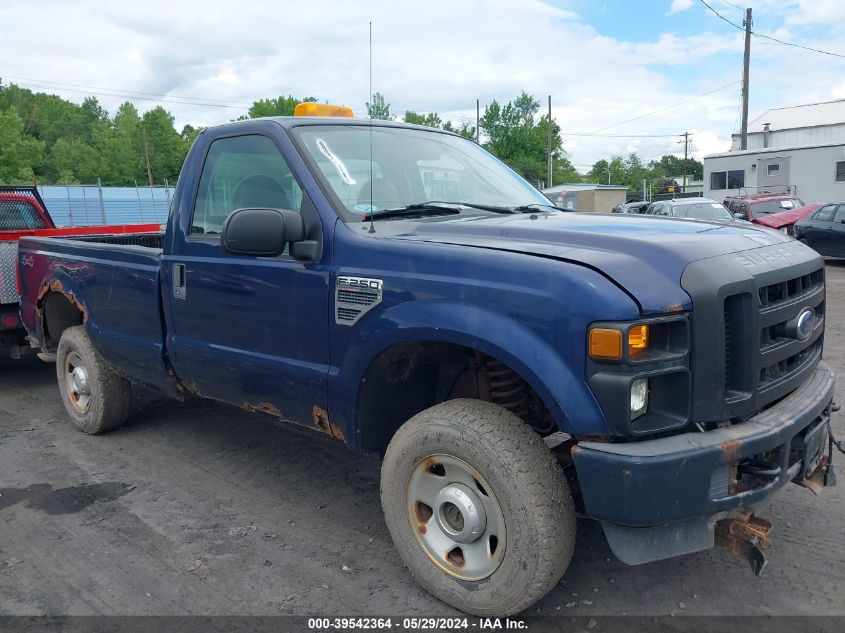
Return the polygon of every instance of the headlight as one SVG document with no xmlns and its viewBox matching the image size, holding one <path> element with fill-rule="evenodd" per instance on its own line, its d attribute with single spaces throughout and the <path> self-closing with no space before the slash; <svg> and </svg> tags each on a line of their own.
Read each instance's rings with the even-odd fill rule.
<svg viewBox="0 0 845 633">
<path fill-rule="evenodd" d="M 632 420 L 642 415 L 647 411 L 648 405 L 649 388 L 648 379 L 644 378 L 635 380 L 631 385 L 630 400 L 630 404 L 631 420 Z"/>
</svg>

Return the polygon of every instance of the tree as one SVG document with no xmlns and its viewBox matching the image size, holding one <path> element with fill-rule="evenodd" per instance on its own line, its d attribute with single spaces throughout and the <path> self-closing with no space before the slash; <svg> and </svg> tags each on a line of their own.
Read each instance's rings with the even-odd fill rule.
<svg viewBox="0 0 845 633">
<path fill-rule="evenodd" d="M 275 98 L 262 99 L 255 101 L 249 109 L 247 115 L 242 115 L 238 120 L 250 119 L 263 117 L 276 116 L 293 116 L 296 105 L 305 102 L 316 102 L 317 98 L 311 97 L 297 98 L 291 95 L 286 96 L 279 96 Z"/>
<path fill-rule="evenodd" d="M 472 140 L 475 140 L 477 135 L 476 127 L 470 125 L 467 121 L 462 122 L 461 127 L 456 127 L 448 120 L 443 123 L 442 128 L 447 131 L 455 133 Z"/>
<path fill-rule="evenodd" d="M 0 111 L 0 183 L 13 184 L 32 182 L 36 175 L 36 171 L 41 165 L 44 149 L 44 142 L 23 136 L 23 121 L 15 108 L 10 108 L 4 111 Z"/>
<path fill-rule="evenodd" d="M 480 120 L 480 127 L 488 139 L 484 145 L 490 151 L 530 181 L 535 183 L 544 182 L 548 179 L 548 133 L 550 124 L 552 135 L 552 162 L 554 179 L 574 180 L 576 174 L 563 149 L 559 124 L 545 116 L 535 119 L 540 107 L 539 102 L 532 96 L 523 91 L 515 100 L 502 106 L 495 100 L 487 106 Z"/>
<path fill-rule="evenodd" d="M 89 183 L 96 182 L 99 174 L 99 153 L 95 148 L 81 140 L 61 138 L 53 145 L 49 152 L 44 171 L 53 180 L 66 183 Z"/>
<path fill-rule="evenodd" d="M 691 180 L 699 180 L 703 179 L 703 163 L 692 158 L 688 158 L 685 163 L 683 158 L 671 154 L 665 155 L 658 161 L 653 161 L 648 165 L 652 170 L 656 172 L 660 169 L 660 175 L 666 177 L 676 177 L 684 175 L 686 166 L 686 172 Z"/>
<path fill-rule="evenodd" d="M 444 123 L 438 114 L 435 112 L 428 113 L 423 115 L 410 111 L 406 111 L 403 120 L 407 123 L 422 125 L 435 128 L 443 128 Z"/>
<path fill-rule="evenodd" d="M 108 185 L 123 185 L 146 181 L 143 144 L 141 124 L 141 119 L 135 106 L 127 101 L 119 107 L 104 141 L 101 154 L 99 175 L 103 184 Z"/>
<path fill-rule="evenodd" d="M 366 104 L 368 115 L 373 119 L 386 120 L 390 120 L 393 118 L 390 112 L 390 104 L 385 102 L 385 98 L 381 93 L 377 92 L 372 95 L 372 104 L 368 102 Z"/>
<path fill-rule="evenodd" d="M 187 149 L 190 149 L 190 147 L 194 142 L 199 134 L 204 128 L 200 127 L 196 128 L 189 124 L 185 124 L 180 134 L 181 137 L 186 144 Z"/>
<path fill-rule="evenodd" d="M 178 177 L 186 152 L 185 142 L 173 126 L 174 120 L 173 116 L 160 106 L 145 113 L 142 118 L 142 135 L 145 135 L 154 182 L 158 184 L 163 184 L 165 179 L 175 182 Z"/>
</svg>

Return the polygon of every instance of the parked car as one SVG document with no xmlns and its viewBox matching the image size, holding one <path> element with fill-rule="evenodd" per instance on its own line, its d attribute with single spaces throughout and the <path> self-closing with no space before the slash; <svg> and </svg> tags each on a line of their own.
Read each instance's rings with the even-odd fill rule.
<svg viewBox="0 0 845 633">
<path fill-rule="evenodd" d="M 770 524 L 755 516 L 787 482 L 823 486 L 834 478 L 825 457 L 835 375 L 821 359 L 824 324 L 824 262 L 812 249 L 784 235 L 755 227 L 558 211 L 532 186 L 472 141 L 445 131 L 395 122 L 313 117 L 251 119 L 205 129 L 195 141 L 182 168 L 167 228 L 155 247 L 125 246 L 115 240 L 22 238 L 18 262 L 24 323 L 41 350 L 56 353 L 57 385 L 68 416 L 81 431 L 94 434 L 118 427 L 128 418 L 132 383 L 146 383 L 173 397 L 206 397 L 308 426 L 358 450 L 382 455 L 381 500 L 388 530 L 405 565 L 427 590 L 448 604 L 470 613 L 498 617 L 525 610 L 559 582 L 574 552 L 576 515 L 599 520 L 613 552 L 625 563 L 638 564 L 724 545 L 761 570 Z M 465 199 L 442 199 L 426 174 L 448 164 Z"/>
<path fill-rule="evenodd" d="M 735 217 L 719 202 L 705 198 L 697 197 L 693 198 L 684 198 L 656 201 L 651 203 L 644 213 L 651 215 L 732 223 L 740 221 Z"/>
<path fill-rule="evenodd" d="M 19 316 L 18 294 L 16 286 L 15 272 L 19 237 L 24 236 L 60 236 L 110 234 L 125 232 L 139 233 L 162 230 L 159 225 L 108 226 L 88 227 L 56 228 L 36 187 L 30 186 L 1 186 L 0 191 L 0 347 L 15 359 L 30 349 L 26 339 L 26 333 Z"/>
<path fill-rule="evenodd" d="M 635 201 L 633 202 L 623 203 L 618 205 L 612 209 L 611 213 L 632 214 L 639 214 L 643 213 L 650 203 L 646 201 Z"/>
<path fill-rule="evenodd" d="M 815 213 L 800 221 L 795 226 L 795 238 L 811 247 L 823 256 L 838 257 L 845 257 L 845 202 L 841 203 L 831 203 L 821 206 Z"/>
<path fill-rule="evenodd" d="M 775 229 L 794 237 L 794 228 L 796 223 L 818 210 L 824 204 L 812 204 L 803 206 L 792 210 L 788 210 L 764 215 L 758 217 L 755 223 Z"/>
<path fill-rule="evenodd" d="M 763 223 L 762 219 L 768 215 L 785 211 L 794 210 L 804 206 L 803 201 L 795 195 L 787 194 L 760 193 L 743 196 L 735 196 L 724 198 L 723 205 L 738 218 L 755 223 Z"/>
</svg>

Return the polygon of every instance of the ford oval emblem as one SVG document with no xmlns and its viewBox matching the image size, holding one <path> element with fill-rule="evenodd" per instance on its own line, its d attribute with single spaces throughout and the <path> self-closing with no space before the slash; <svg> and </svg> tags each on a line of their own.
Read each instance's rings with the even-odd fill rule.
<svg viewBox="0 0 845 633">
<path fill-rule="evenodd" d="M 807 340 L 811 335 L 816 323 L 816 316 L 814 310 L 806 307 L 798 316 L 796 324 L 796 328 L 797 338 L 802 341 Z"/>
</svg>

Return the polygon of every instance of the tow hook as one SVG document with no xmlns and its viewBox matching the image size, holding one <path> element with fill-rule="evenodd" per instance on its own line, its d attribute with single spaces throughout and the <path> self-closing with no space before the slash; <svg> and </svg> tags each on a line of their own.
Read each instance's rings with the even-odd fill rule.
<svg viewBox="0 0 845 633">
<path fill-rule="evenodd" d="M 715 527 L 715 534 L 716 544 L 726 549 L 731 553 L 748 561 L 755 576 L 759 576 L 767 563 L 766 556 L 762 549 L 770 545 L 768 535 L 772 528 L 772 524 L 767 520 L 754 516 L 753 512 L 749 510 L 739 516 L 718 521 Z"/>
</svg>

